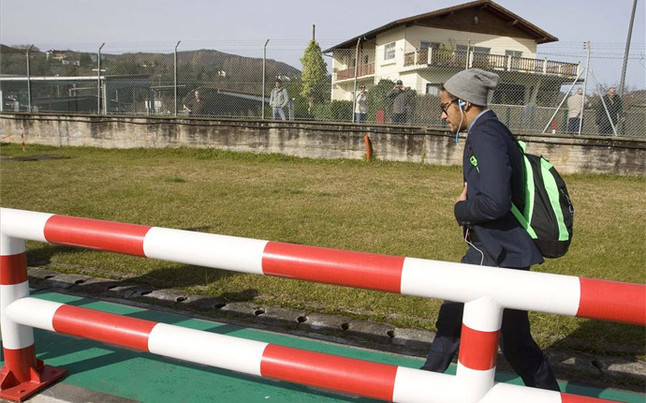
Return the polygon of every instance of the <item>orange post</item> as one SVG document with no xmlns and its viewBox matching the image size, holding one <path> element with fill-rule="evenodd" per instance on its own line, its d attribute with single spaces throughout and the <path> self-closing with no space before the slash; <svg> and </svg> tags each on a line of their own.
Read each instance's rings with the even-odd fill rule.
<svg viewBox="0 0 646 403">
<path fill-rule="evenodd" d="M 368 134 L 367 133 L 364 137 L 366 152 L 366 161 L 369 162 L 371 157 L 371 145 L 370 138 Z"/>
</svg>

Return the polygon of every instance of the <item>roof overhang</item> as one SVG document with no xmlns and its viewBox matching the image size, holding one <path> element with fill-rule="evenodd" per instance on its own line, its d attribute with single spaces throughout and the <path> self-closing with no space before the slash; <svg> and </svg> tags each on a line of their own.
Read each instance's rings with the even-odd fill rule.
<svg viewBox="0 0 646 403">
<path fill-rule="evenodd" d="M 373 40 L 381 33 L 402 26 L 412 26 L 417 25 L 471 32 L 486 33 L 482 29 L 460 25 L 451 25 L 451 19 L 460 14 L 482 11 L 487 12 L 504 21 L 508 27 L 539 44 L 558 41 L 558 38 L 550 34 L 505 8 L 490 0 L 478 0 L 472 2 L 406 18 L 397 20 L 347 40 L 322 52 L 327 53 L 337 49 L 345 49 L 354 47 L 359 39 L 363 40 Z"/>
</svg>

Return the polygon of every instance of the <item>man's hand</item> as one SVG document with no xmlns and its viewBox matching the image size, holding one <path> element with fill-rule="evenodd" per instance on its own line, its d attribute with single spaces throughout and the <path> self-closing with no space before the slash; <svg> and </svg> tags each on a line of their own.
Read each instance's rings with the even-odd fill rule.
<svg viewBox="0 0 646 403">
<path fill-rule="evenodd" d="M 456 200 L 456 202 L 462 201 L 466 201 L 467 199 L 467 184 L 465 181 L 464 186 L 462 192 L 458 197 Z"/>
</svg>

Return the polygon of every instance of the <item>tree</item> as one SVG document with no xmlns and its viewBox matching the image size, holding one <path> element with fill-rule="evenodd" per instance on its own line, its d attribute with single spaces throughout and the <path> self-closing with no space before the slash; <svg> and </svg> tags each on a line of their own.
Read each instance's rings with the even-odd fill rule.
<svg viewBox="0 0 646 403">
<path fill-rule="evenodd" d="M 322 103 L 329 99 L 329 88 L 327 80 L 327 66 L 322 56 L 322 52 L 320 46 L 315 40 L 311 40 L 303 56 L 300 60 L 303 67 L 301 78 L 302 82 L 301 95 L 308 100 L 310 110 L 313 103 Z"/>
</svg>

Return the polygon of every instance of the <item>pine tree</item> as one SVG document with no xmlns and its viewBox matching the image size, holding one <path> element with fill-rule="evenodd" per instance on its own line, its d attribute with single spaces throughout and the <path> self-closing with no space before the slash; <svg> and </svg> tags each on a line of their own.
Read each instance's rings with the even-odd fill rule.
<svg viewBox="0 0 646 403">
<path fill-rule="evenodd" d="M 300 60 L 303 66 L 301 78 L 302 82 L 301 95 L 308 100 L 310 110 L 313 103 L 322 103 L 329 99 L 329 93 L 330 89 L 328 84 L 327 75 L 327 66 L 322 56 L 322 52 L 320 46 L 315 40 L 311 40 L 303 56 Z"/>
</svg>

